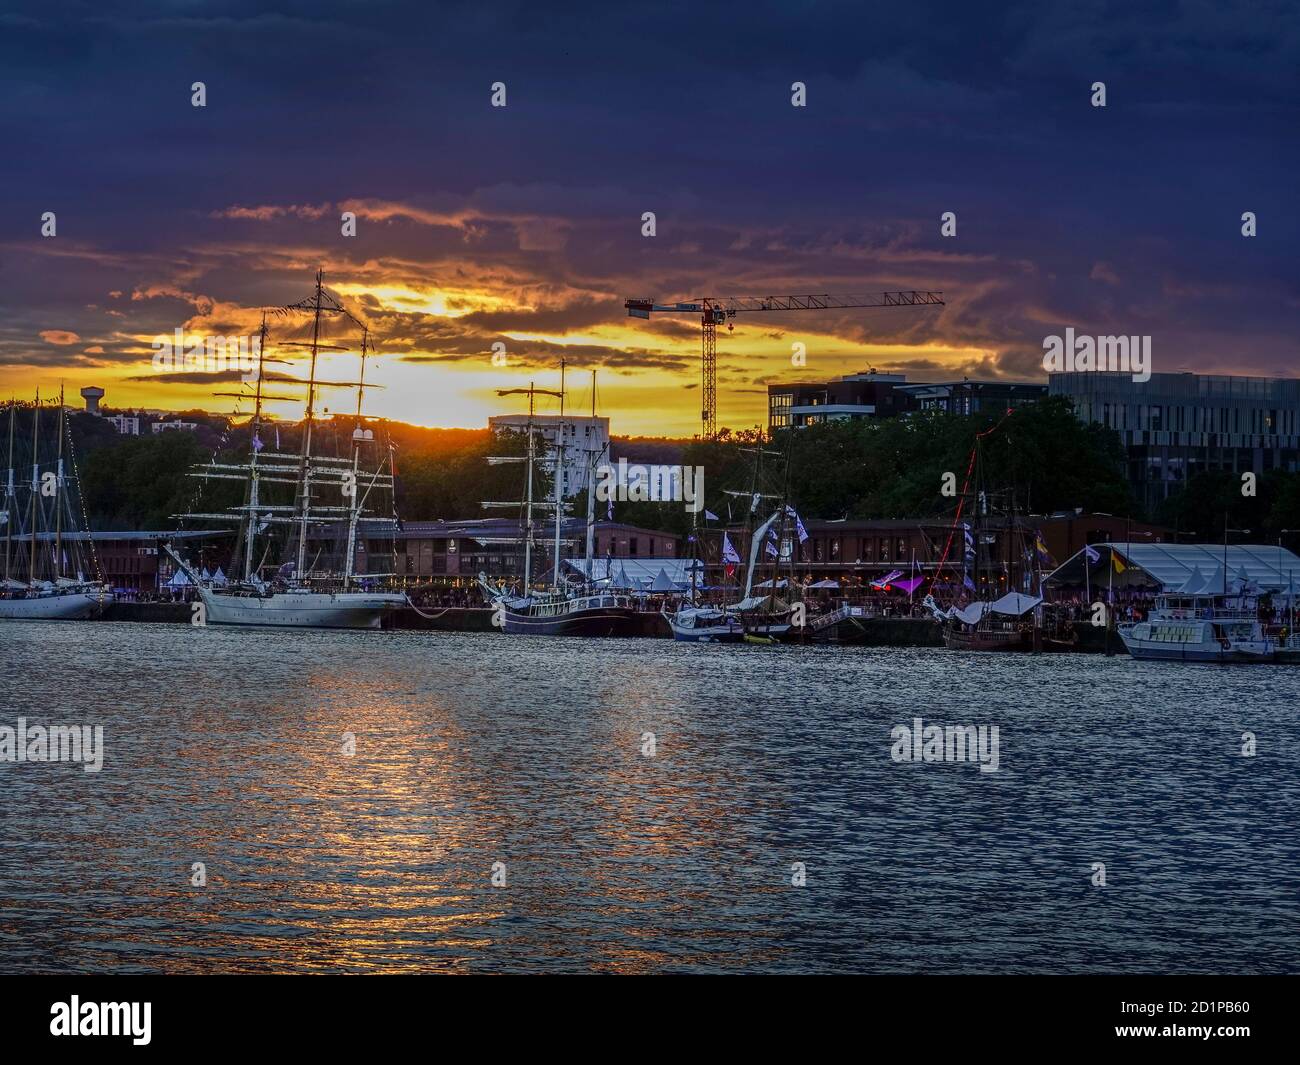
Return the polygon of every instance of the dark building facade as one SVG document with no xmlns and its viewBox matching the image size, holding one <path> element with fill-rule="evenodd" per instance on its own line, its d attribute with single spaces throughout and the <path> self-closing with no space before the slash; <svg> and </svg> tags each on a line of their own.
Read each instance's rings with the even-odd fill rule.
<svg viewBox="0 0 1300 1065">
<path fill-rule="evenodd" d="M 518 576 L 522 567 L 523 542 L 518 519 L 487 519 L 444 522 L 405 521 L 396 538 L 396 573 L 399 580 L 408 583 L 452 583 L 475 577 L 481 572 L 492 578 Z M 615 522 L 595 522 L 593 549 L 596 558 L 677 558 L 680 553 L 680 538 L 673 534 Z M 385 573 L 394 571 L 393 543 L 387 539 L 364 538 L 358 545 L 357 572 Z M 533 572 L 538 577 L 553 567 L 553 525 L 541 521 L 534 533 Z M 585 557 L 585 519 L 565 519 L 561 528 L 561 559 Z"/>
<path fill-rule="evenodd" d="M 938 410 L 958 414 L 971 414 L 989 410 L 1003 411 L 1039 400 L 1047 394 L 1047 385 L 1018 382 L 960 380 L 954 382 L 908 383 L 905 375 L 880 373 L 872 370 L 819 383 L 773 384 L 768 386 L 769 412 L 769 431 L 830 421 L 863 418 L 889 417 L 921 410 Z"/>
<path fill-rule="evenodd" d="M 839 581 L 846 588 L 860 587 L 895 570 L 918 576 L 933 576 L 947 550 L 946 572 L 960 571 L 963 550 L 962 533 L 954 530 L 952 520 L 855 520 L 835 521 L 805 520 L 808 540 L 787 547 L 795 552 L 794 570 L 799 579 L 818 580 L 829 578 Z M 1169 529 L 1108 514 L 1071 511 L 1044 515 L 1024 515 L 1020 520 L 1022 529 L 1011 538 L 1005 523 L 989 522 L 982 535 L 981 551 L 990 559 L 1019 557 L 1025 528 L 1040 534 L 1049 558 L 1040 560 L 1044 573 L 1089 544 L 1106 542 L 1161 543 L 1172 540 Z M 719 563 L 722 529 L 706 530 L 707 553 L 706 578 L 708 584 L 723 584 L 723 565 Z M 749 542 L 745 528 L 729 528 L 726 533 L 743 562 L 748 560 Z M 763 555 L 760 564 L 771 570 L 770 559 Z"/>
<path fill-rule="evenodd" d="M 1134 382 L 1130 375 L 1119 373 L 1075 372 L 1051 374 L 1048 387 L 1050 394 L 1069 397 L 1080 420 L 1105 424 L 1119 433 L 1127 451 L 1129 479 L 1141 503 L 1150 510 L 1201 471 L 1260 474 L 1275 469 L 1294 471 L 1300 468 L 1300 380 L 1184 373 L 1156 373 L 1146 382 Z"/>
</svg>

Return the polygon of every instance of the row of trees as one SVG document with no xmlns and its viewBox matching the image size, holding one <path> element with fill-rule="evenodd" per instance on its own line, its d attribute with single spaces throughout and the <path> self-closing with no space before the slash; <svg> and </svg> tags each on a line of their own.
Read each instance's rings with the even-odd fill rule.
<svg viewBox="0 0 1300 1065">
<path fill-rule="evenodd" d="M 956 500 L 943 492 L 945 483 L 961 488 L 976 438 L 982 439 L 985 483 L 1014 491 L 1018 508 L 1036 514 L 1076 508 L 1151 519 L 1206 540 L 1218 538 L 1227 513 L 1229 526 L 1269 539 L 1300 527 L 1300 474 L 1275 471 L 1261 476 L 1254 495 L 1243 495 L 1240 477 L 1203 473 L 1149 516 L 1136 504 L 1125 476 L 1125 455 L 1117 434 L 1101 425 L 1080 423 L 1064 398 L 1053 397 L 1011 412 L 962 416 L 923 411 L 910 417 L 831 422 L 779 433 L 769 442 L 757 431 L 723 432 L 716 441 L 615 440 L 610 458 L 704 468 L 706 505 L 722 518 L 739 517 L 744 508 L 723 491 L 749 489 L 755 446 L 781 453 L 764 459 L 768 473 L 783 479 L 788 455 L 788 498 L 809 518 L 939 518 L 952 512 Z M 204 483 L 200 502 L 190 467 L 214 458 L 233 461 L 247 454 L 249 443 L 246 425 L 215 434 L 170 433 L 138 438 L 105 434 L 99 418 L 74 417 L 87 509 L 98 528 L 173 528 L 173 515 L 199 505 L 207 511 L 237 499 L 239 484 Z M 522 455 L 525 441 L 516 434 L 493 435 L 487 430 L 426 429 L 393 422 L 378 434 L 381 448 L 391 439 L 399 475 L 398 510 L 404 520 L 461 519 L 486 516 L 481 501 L 516 499 L 522 495 L 522 469 L 517 465 L 488 465 L 489 455 Z M 683 504 L 616 501 L 615 519 L 684 535 L 692 522 Z M 317 448 L 347 450 L 351 422 L 318 425 Z M 298 447 L 296 427 L 280 426 L 282 451 Z M 585 514 L 585 497 L 575 499 L 575 514 Z M 600 502 L 596 511 L 603 519 L 607 504 Z M 535 491 L 545 493 L 545 477 Z"/>
</svg>

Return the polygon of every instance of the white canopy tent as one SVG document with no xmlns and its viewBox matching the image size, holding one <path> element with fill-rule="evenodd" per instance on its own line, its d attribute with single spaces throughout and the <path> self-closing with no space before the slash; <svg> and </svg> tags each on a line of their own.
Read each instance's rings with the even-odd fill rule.
<svg viewBox="0 0 1300 1065">
<path fill-rule="evenodd" d="M 703 563 L 689 558 L 597 558 L 592 561 L 589 574 L 586 559 L 565 559 L 565 564 L 570 570 L 586 579 L 599 582 L 609 578 L 615 587 L 643 589 L 654 582 L 662 571 L 677 590 L 690 588 L 692 565 L 698 569 L 697 581 L 703 581 Z M 626 576 L 627 584 L 619 584 L 620 572 Z"/>
<path fill-rule="evenodd" d="M 1275 544 L 1244 544 L 1224 546 L 1220 544 L 1178 544 L 1122 542 L 1092 544 L 1090 548 L 1101 556 L 1097 562 L 1088 563 L 1086 548 L 1076 553 L 1045 578 L 1050 583 L 1084 585 L 1086 575 L 1093 587 L 1103 587 L 1112 581 L 1115 587 L 1146 586 L 1169 592 L 1182 590 L 1196 572 L 1211 574 L 1204 582 L 1199 594 L 1223 592 L 1225 572 L 1228 576 L 1228 591 L 1238 591 L 1242 579 L 1261 591 L 1286 591 L 1291 585 L 1300 588 L 1300 556 Z M 1120 559 L 1124 572 L 1111 574 L 1112 558 Z"/>
</svg>

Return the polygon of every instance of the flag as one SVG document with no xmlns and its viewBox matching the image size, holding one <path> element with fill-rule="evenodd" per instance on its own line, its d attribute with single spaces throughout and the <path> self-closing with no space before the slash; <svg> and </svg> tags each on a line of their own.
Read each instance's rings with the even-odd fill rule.
<svg viewBox="0 0 1300 1065">
<path fill-rule="evenodd" d="M 740 561 L 740 558 L 730 540 L 728 535 L 724 530 L 723 548 L 722 553 L 727 577 L 733 576 Z"/>
<path fill-rule="evenodd" d="M 963 579 L 963 585 L 973 591 L 977 590 L 975 584 L 969 574 L 964 574 Z"/>
<path fill-rule="evenodd" d="M 1100 561 L 1100 554 L 1092 546 L 1088 545 L 1085 548 L 1086 563 L 1095 563 Z"/>
<path fill-rule="evenodd" d="M 883 578 L 870 582 L 870 587 L 878 591 L 882 591 L 889 590 L 889 585 L 898 578 L 902 576 L 902 570 L 894 569 Z"/>
<path fill-rule="evenodd" d="M 1116 554 L 1112 553 L 1112 558 L 1115 573 L 1124 573 L 1128 567 Z"/>
<path fill-rule="evenodd" d="M 801 544 L 807 541 L 809 535 L 800 517 L 792 506 L 787 505 L 785 509 L 787 514 L 793 517 L 795 521 L 797 534 Z"/>
<path fill-rule="evenodd" d="M 717 515 L 706 509 L 705 510 L 705 520 L 711 520 L 715 521 L 719 520 Z"/>
<path fill-rule="evenodd" d="M 765 544 L 765 550 L 768 555 L 774 557 L 778 556 L 779 552 L 775 544 L 769 539 Z"/>
<path fill-rule="evenodd" d="M 1036 531 L 1034 544 L 1039 560 L 1044 564 L 1055 568 L 1055 561 L 1046 546 L 1042 538 L 1041 531 Z"/>
<path fill-rule="evenodd" d="M 252 441 L 252 446 L 255 453 L 260 453 L 264 446 L 258 434 L 255 434 Z"/>
</svg>

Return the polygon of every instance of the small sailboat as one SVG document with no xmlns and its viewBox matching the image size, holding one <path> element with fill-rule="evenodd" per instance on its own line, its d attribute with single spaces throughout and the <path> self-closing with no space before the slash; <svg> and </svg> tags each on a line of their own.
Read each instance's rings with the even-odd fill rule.
<svg viewBox="0 0 1300 1065">
<path fill-rule="evenodd" d="M 318 270 L 314 295 L 281 311 L 311 312 L 313 320 L 305 414 L 300 452 L 266 451 L 261 439 L 265 355 L 268 330 L 263 317 L 248 460 L 237 464 L 212 462 L 196 470 L 194 476 L 207 480 L 236 480 L 248 482 L 243 504 L 228 511 L 179 515 L 189 519 L 232 522 L 240 530 L 236 561 L 243 561 L 241 578 L 207 579 L 167 544 L 165 550 L 193 583 L 204 607 L 206 623 L 253 626 L 380 629 L 385 614 L 406 604 L 406 595 L 368 586 L 392 573 L 367 573 L 363 579 L 354 572 L 358 529 L 363 518 L 372 536 L 396 529 L 395 517 L 376 518 L 366 506 L 371 494 L 391 493 L 394 481 L 391 451 L 371 468 L 363 465 L 363 455 L 374 443 L 374 433 L 361 414 L 368 332 L 324 287 Z M 321 386 L 358 388 L 357 410 L 350 457 L 334 457 L 313 453 L 317 389 Z M 340 316 L 361 328 L 361 374 L 358 382 L 322 382 L 316 378 L 323 316 Z M 318 572 L 307 560 L 309 534 L 346 526 L 340 569 Z M 288 530 L 284 561 L 268 575 L 257 553 L 260 535 L 277 525 Z M 264 486 L 293 485 L 293 502 L 274 503 L 262 495 Z M 321 487 L 339 491 L 339 503 L 331 505 L 316 500 Z"/>
<path fill-rule="evenodd" d="M 17 528 L 22 511 L 15 479 L 15 437 L 17 404 L 11 400 L 8 423 L 8 468 L 0 517 L 4 530 L 4 576 L 0 586 L 0 620 L 78 620 L 97 616 L 113 599 L 105 582 L 84 577 L 85 562 L 98 571 L 92 540 L 73 540 L 75 513 L 71 500 L 79 485 L 62 391 L 59 396 L 56 455 L 52 468 L 42 470 L 39 433 L 41 405 L 38 391 L 32 410 L 32 476 L 28 491 L 26 530 Z"/>
</svg>

